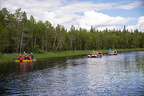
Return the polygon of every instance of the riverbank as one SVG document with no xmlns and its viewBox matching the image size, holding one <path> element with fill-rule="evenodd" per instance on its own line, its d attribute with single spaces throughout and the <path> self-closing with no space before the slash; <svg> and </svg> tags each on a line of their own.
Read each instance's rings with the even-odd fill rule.
<svg viewBox="0 0 144 96">
<path fill-rule="evenodd" d="M 58 57 L 70 56 L 79 55 L 86 55 L 90 53 L 90 51 L 94 51 L 92 50 L 88 50 L 82 51 L 84 50 L 80 51 L 70 51 L 56 52 L 52 52 L 40 53 L 34 54 L 34 55 L 36 59 L 43 58 Z M 0 62 L 8 62 L 12 61 L 13 58 L 16 58 L 20 55 L 18 53 L 14 53 L 12 54 L 0 54 Z M 116 49 L 119 54 L 119 52 L 132 51 L 144 51 L 144 48 L 137 48 L 135 49 Z M 106 53 L 110 50 L 102 50 L 104 54 L 108 54 Z M 93 50 L 96 51 L 101 51 L 99 50 Z"/>
</svg>

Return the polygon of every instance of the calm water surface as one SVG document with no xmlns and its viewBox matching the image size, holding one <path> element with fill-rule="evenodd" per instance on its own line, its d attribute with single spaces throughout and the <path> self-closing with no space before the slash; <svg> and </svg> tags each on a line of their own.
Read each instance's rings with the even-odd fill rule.
<svg viewBox="0 0 144 96">
<path fill-rule="evenodd" d="M 68 57 L 56 58 L 42 59 L 38 59 L 36 62 L 18 63 L 11 62 L 11 63 L 0 64 L 0 95 L 5 96 L 15 96 L 19 95 L 30 96 L 144 96 L 144 51 L 135 51 L 133 52 L 126 52 L 120 53 L 116 56 L 112 56 L 106 55 L 104 57 L 100 58 L 88 58 L 85 56 L 78 56 Z"/>
</svg>

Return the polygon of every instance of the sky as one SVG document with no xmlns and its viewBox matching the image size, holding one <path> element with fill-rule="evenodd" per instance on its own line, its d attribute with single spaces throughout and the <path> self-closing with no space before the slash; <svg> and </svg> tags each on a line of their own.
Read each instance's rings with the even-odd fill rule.
<svg viewBox="0 0 144 96">
<path fill-rule="evenodd" d="M 76 28 L 84 28 L 89 30 L 91 27 L 95 28 L 99 30 L 103 30 L 107 28 L 110 30 L 117 29 L 124 29 L 124 25 L 129 31 L 137 29 L 140 31 L 144 32 L 144 0 L 0 0 L 0 9 L 5 8 L 12 13 L 16 13 L 14 12 L 19 8 L 27 13 L 28 18 L 32 15 L 38 22 L 38 20 L 42 20 L 43 22 L 48 21 L 54 26 L 58 24 L 62 25 L 67 29 L 69 30 L 72 25 Z"/>
</svg>

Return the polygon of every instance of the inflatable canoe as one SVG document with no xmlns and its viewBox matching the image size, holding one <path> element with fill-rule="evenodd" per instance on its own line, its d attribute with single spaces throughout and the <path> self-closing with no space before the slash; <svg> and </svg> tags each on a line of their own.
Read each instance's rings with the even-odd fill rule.
<svg viewBox="0 0 144 96">
<path fill-rule="evenodd" d="M 21 60 L 14 58 L 13 61 L 16 62 L 25 62 L 36 61 L 36 59 L 25 59 Z"/>
<path fill-rule="evenodd" d="M 107 53 L 110 55 L 117 55 L 119 53 Z"/>
<path fill-rule="evenodd" d="M 103 56 L 101 55 L 87 55 L 88 58 L 101 58 Z"/>
</svg>

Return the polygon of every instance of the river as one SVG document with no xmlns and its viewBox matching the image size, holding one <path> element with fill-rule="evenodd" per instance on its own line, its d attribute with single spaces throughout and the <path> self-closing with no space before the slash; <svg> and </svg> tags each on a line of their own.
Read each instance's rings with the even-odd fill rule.
<svg viewBox="0 0 144 96">
<path fill-rule="evenodd" d="M 5 96 L 15 96 L 19 95 L 24 96 L 144 96 L 144 51 L 134 51 L 130 52 L 124 52 L 117 54 L 119 55 L 111 56 L 106 54 L 101 58 L 88 58 L 85 56 L 75 56 L 65 57 L 51 58 L 37 59 L 37 61 L 33 62 L 24 62 L 18 63 L 12 62 L 0 64 L 0 95 Z"/>
</svg>

